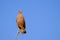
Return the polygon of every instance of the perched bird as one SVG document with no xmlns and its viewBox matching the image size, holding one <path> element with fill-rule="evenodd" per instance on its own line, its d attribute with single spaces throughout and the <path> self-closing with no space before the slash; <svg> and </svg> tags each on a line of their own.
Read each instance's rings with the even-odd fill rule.
<svg viewBox="0 0 60 40">
<path fill-rule="evenodd" d="M 16 18 L 16 23 L 18 27 L 18 29 L 14 40 L 16 40 L 17 37 L 20 32 L 24 34 L 26 34 L 26 27 L 24 18 L 22 14 L 22 11 L 20 10 L 19 9 L 18 14 Z"/>
</svg>

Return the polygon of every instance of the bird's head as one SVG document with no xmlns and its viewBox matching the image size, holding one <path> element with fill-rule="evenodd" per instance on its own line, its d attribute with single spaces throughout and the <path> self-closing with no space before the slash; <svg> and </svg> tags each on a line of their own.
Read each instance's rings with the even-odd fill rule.
<svg viewBox="0 0 60 40">
<path fill-rule="evenodd" d="M 18 14 L 22 14 L 22 10 L 18 10 Z"/>
</svg>

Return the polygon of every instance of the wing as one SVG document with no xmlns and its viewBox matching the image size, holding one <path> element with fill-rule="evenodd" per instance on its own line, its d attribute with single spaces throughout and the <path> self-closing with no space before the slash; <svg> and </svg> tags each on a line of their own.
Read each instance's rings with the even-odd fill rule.
<svg viewBox="0 0 60 40">
<path fill-rule="evenodd" d="M 25 20 L 24 19 L 24 23 L 23 27 L 26 28 Z"/>
</svg>

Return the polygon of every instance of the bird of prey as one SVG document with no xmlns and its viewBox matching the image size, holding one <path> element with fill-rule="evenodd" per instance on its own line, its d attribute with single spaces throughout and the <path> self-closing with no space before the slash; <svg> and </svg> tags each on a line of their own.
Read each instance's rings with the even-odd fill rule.
<svg viewBox="0 0 60 40">
<path fill-rule="evenodd" d="M 22 11 L 20 10 L 19 9 L 18 14 L 16 18 L 16 23 L 18 27 L 18 29 L 14 40 L 16 40 L 17 37 L 20 32 L 24 34 L 26 34 L 26 27 L 24 18 L 22 14 Z"/>
</svg>

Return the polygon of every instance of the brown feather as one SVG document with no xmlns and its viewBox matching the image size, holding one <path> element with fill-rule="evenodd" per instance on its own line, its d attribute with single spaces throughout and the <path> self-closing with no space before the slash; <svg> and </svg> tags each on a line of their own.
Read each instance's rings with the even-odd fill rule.
<svg viewBox="0 0 60 40">
<path fill-rule="evenodd" d="M 16 22 L 19 29 L 21 29 L 25 30 L 25 22 L 24 17 L 23 17 L 21 12 L 18 12 L 18 14 L 16 18 Z"/>
</svg>

